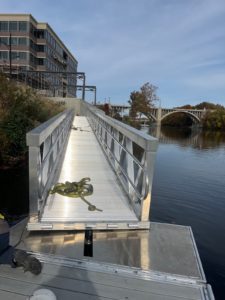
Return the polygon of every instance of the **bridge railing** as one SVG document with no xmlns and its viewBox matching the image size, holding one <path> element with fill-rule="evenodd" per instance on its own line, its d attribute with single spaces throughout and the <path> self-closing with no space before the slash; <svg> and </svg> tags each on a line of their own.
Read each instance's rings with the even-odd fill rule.
<svg viewBox="0 0 225 300">
<path fill-rule="evenodd" d="M 48 193 L 48 191 L 51 185 L 59 164 L 63 152 L 66 144 L 71 127 L 74 115 L 74 110 L 70 109 L 63 112 L 52 118 L 38 127 L 27 133 L 26 137 L 29 148 L 29 196 L 30 216 L 40 214 L 45 203 Z"/>
<path fill-rule="evenodd" d="M 81 106 L 81 114 L 86 115 L 93 130 L 108 160 L 115 172 L 120 182 L 130 201 L 132 207 L 136 214 L 137 218 L 141 221 L 145 222 L 149 220 L 149 216 L 151 199 L 151 194 L 155 157 L 158 144 L 158 140 L 140 131 L 114 119 L 106 116 L 104 112 L 82 101 Z"/>
</svg>

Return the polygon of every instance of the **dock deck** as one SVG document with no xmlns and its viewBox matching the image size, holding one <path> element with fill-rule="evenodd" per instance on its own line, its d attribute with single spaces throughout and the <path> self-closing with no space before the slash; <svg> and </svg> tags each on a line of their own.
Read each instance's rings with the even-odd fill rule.
<svg viewBox="0 0 225 300">
<path fill-rule="evenodd" d="M 36 289 L 45 288 L 52 290 L 59 299 L 140 299 L 163 300 L 181 299 L 204 300 L 213 300 L 211 289 L 207 284 L 190 227 L 156 223 L 151 223 L 151 230 L 94 232 L 93 241 L 93 258 L 87 258 L 83 257 L 84 232 L 24 232 L 22 241 L 18 248 L 33 252 L 42 261 L 43 267 L 42 273 L 36 276 L 28 272 L 24 273 L 22 268 L 13 269 L 7 265 L 0 265 L 0 299 L 27 299 Z M 11 245 L 16 243 L 24 226 L 21 222 L 11 232 Z"/>
</svg>

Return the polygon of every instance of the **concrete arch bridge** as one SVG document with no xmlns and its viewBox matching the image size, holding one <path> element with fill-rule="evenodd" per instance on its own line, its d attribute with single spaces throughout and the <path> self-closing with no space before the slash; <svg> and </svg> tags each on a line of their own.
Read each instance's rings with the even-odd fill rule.
<svg viewBox="0 0 225 300">
<path fill-rule="evenodd" d="M 158 124 L 156 125 L 161 125 L 161 123 L 163 120 L 164 119 L 170 115 L 177 113 L 184 113 L 188 115 L 192 120 L 194 124 L 201 124 L 203 118 L 206 112 L 206 110 L 204 109 L 200 110 L 192 109 L 180 109 L 172 108 L 174 109 L 162 108 L 153 108 L 150 115 L 153 121 L 154 121 Z"/>
<path fill-rule="evenodd" d="M 157 123 L 157 125 L 161 125 L 162 120 L 166 118 L 168 116 L 177 113 L 184 113 L 188 115 L 192 120 L 194 124 L 201 124 L 203 118 L 207 110 L 205 109 L 190 109 L 170 108 L 153 108 L 150 115 L 153 121 Z M 127 111 L 129 114 L 130 106 L 128 105 L 120 105 L 112 104 L 111 107 L 114 112 L 116 111 L 121 113 L 122 117 Z"/>
</svg>

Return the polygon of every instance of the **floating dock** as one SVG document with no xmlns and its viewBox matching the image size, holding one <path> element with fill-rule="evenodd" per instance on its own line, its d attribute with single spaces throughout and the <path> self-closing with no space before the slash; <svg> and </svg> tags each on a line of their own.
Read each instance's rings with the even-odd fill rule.
<svg viewBox="0 0 225 300">
<path fill-rule="evenodd" d="M 0 298 L 5 300 L 26 299 L 32 295 L 35 290 L 42 288 L 49 289 L 54 292 L 58 300 L 86 299 L 118 299 L 185 300 L 214 300 L 213 294 L 206 280 L 198 253 L 190 227 L 158 223 L 151 223 L 151 230 L 110 231 L 98 232 L 93 232 L 93 257 L 87 258 L 83 257 L 84 237 L 84 232 L 24 232 L 19 248 L 33 253 L 43 263 L 43 269 L 40 275 L 34 275 L 29 272 L 24 272 L 22 268 L 13 269 L 8 265 L 0 265 Z M 26 225 L 26 221 L 14 227 L 11 231 L 11 245 L 16 244 L 23 229 Z"/>
</svg>

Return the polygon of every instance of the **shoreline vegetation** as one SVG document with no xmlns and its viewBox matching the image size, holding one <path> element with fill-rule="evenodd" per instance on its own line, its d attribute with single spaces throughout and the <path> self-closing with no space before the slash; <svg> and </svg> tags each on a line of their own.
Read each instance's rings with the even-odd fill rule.
<svg viewBox="0 0 225 300">
<path fill-rule="evenodd" d="M 202 126 L 203 130 L 212 131 L 225 131 L 225 109 L 222 105 L 210 103 L 211 102 L 203 102 L 194 106 L 188 105 L 182 106 L 176 108 L 183 109 L 205 109 L 207 110 L 202 122 Z M 192 121 L 188 116 L 187 114 L 183 113 L 176 113 L 167 117 L 162 123 L 163 126 L 182 127 L 189 127 L 193 125 Z"/>
<path fill-rule="evenodd" d="M 180 109 L 182 108 L 191 109 L 204 109 L 204 107 L 208 110 L 203 118 L 201 126 L 204 131 L 215 131 L 225 132 L 225 107 L 220 105 L 207 102 L 203 102 L 195 106 L 185 105 L 187 106 L 176 107 Z M 185 113 L 175 113 L 170 115 L 162 121 L 161 127 L 173 127 L 179 129 L 179 128 L 190 127 L 194 124 L 190 117 Z M 140 129 L 141 127 L 141 123 L 138 118 L 134 118 L 130 116 L 123 116 L 123 120 L 117 112 L 113 117 L 135 128 Z M 149 121 L 145 123 L 150 126 L 154 124 L 151 120 L 147 120 Z"/>
<path fill-rule="evenodd" d="M 4 74 L 0 74 L 0 146 L 0 169 L 14 168 L 24 164 L 27 162 L 27 158 L 26 133 L 65 109 L 65 106 L 44 98 L 39 95 L 33 90 L 25 85 L 18 84 L 12 80 L 9 80 Z"/>
<path fill-rule="evenodd" d="M 208 110 L 206 113 L 204 118 L 202 122 L 202 129 L 206 131 L 218 131 L 225 132 L 225 108 L 221 105 L 211 103 L 207 102 L 203 102 L 195 106 L 186 105 L 181 107 L 176 107 L 180 109 L 182 108 L 191 109 L 204 109 L 204 108 Z M 163 120 L 161 126 L 171 127 L 178 128 L 191 127 L 193 124 L 193 122 L 189 116 L 185 113 L 174 113 L 169 116 Z M 126 115 L 122 118 L 118 112 L 114 112 L 114 114 L 110 111 L 110 107 L 107 103 L 104 105 L 99 105 L 98 108 L 103 110 L 106 114 L 127 124 L 137 129 L 141 129 L 141 123 L 138 119 L 138 117 L 134 117 L 130 115 Z M 150 126 L 154 124 L 150 119 L 145 123 Z M 142 113 L 143 115 L 146 113 Z"/>
<path fill-rule="evenodd" d="M 155 107 L 155 103 L 159 101 L 159 99 L 156 93 L 158 88 L 147 81 L 138 91 L 134 91 L 130 93 L 130 98 L 128 102 L 130 104 L 130 108 L 129 115 L 127 115 L 122 118 L 119 111 L 114 111 L 110 108 L 110 104 L 106 103 L 103 105 L 98 105 L 98 107 L 104 111 L 106 115 L 108 115 L 138 129 L 142 128 L 141 127 L 141 120 L 144 115 L 145 119 L 145 125 L 154 125 L 151 115 L 151 109 Z M 225 132 L 225 107 L 221 105 L 208 102 L 205 101 L 194 106 L 190 105 L 190 104 L 174 108 L 181 109 L 205 109 L 206 111 L 204 118 L 203 118 L 201 126 L 204 130 L 221 131 Z M 180 128 L 183 127 L 190 127 L 195 124 L 188 114 L 180 112 L 176 112 L 168 116 L 162 121 L 161 126 L 168 126 Z"/>
</svg>

